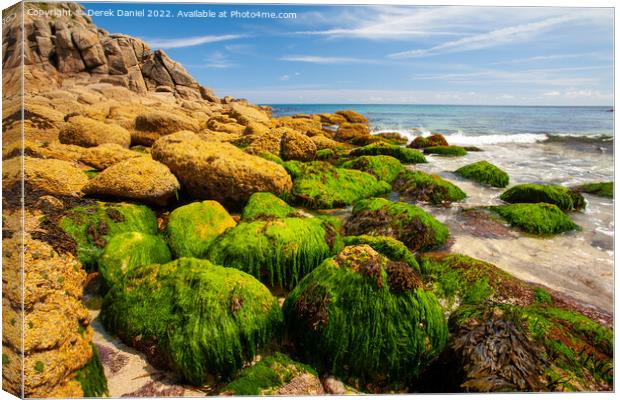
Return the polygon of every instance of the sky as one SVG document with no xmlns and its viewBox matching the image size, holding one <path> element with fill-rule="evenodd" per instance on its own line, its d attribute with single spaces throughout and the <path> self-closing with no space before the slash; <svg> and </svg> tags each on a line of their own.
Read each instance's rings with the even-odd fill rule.
<svg viewBox="0 0 620 400">
<path fill-rule="evenodd" d="M 416 6 L 344 6 L 164 4 L 81 3 L 90 11 L 111 9 L 115 16 L 93 16 L 94 23 L 112 33 L 123 33 L 144 39 L 153 49 L 163 49 L 170 57 L 179 62 L 203 85 L 213 89 L 220 96 L 230 95 L 263 104 L 312 103 L 335 104 L 469 104 L 504 105 L 613 105 L 613 8 Z M 242 12 L 269 12 L 277 18 L 249 18 Z M 119 11 L 144 11 L 148 16 L 119 16 Z M 200 17 L 186 13 L 196 10 L 213 14 Z"/>
</svg>

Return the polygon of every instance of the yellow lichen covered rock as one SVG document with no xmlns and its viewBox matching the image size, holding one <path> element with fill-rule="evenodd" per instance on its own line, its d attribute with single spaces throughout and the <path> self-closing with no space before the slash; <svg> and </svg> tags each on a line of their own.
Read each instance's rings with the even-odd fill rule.
<svg viewBox="0 0 620 400">
<path fill-rule="evenodd" d="M 88 183 L 88 178 L 86 174 L 71 163 L 66 161 L 51 159 L 42 159 L 30 157 L 24 157 L 24 166 L 23 175 L 24 183 L 28 189 L 32 190 L 36 194 L 48 194 L 65 196 L 80 197 L 84 186 Z M 21 185 L 22 175 L 21 165 L 22 159 L 18 158 L 14 158 L 7 161 L 3 162 L 3 189 L 8 191 L 15 190 Z"/>
<path fill-rule="evenodd" d="M 153 145 L 152 152 L 153 158 L 167 165 L 180 181 L 187 193 L 191 196 L 198 199 L 213 199 L 225 204 L 238 206 L 245 203 L 254 192 L 271 192 L 277 195 L 290 191 L 292 187 L 292 182 L 290 177 L 283 167 L 277 164 L 249 154 L 228 143 L 214 142 L 207 142 L 190 132 L 180 132 L 175 134 L 162 137 Z"/>
<path fill-rule="evenodd" d="M 135 158 L 142 157 L 142 155 L 137 152 L 127 149 L 117 144 L 108 143 L 86 149 L 80 158 L 80 161 L 93 167 L 100 170 L 105 169 L 122 161 Z"/>
<path fill-rule="evenodd" d="M 364 124 L 360 123 L 347 123 L 340 124 L 340 126 L 337 131 L 335 138 L 340 141 L 361 145 L 365 145 L 372 141 L 372 137 L 369 130 L 368 126 Z"/>
<path fill-rule="evenodd" d="M 355 112 L 351 110 L 340 110 L 342 111 L 337 111 L 336 114 L 339 115 L 343 116 L 349 123 L 357 123 L 368 124 L 368 119 L 363 115 L 359 113 Z"/>
<path fill-rule="evenodd" d="M 317 149 L 317 150 L 328 149 L 333 149 L 342 148 L 343 144 L 322 135 L 318 135 L 310 138 L 315 145 Z"/>
<path fill-rule="evenodd" d="M 290 160 L 309 161 L 314 160 L 317 149 L 317 147 L 313 140 L 307 136 L 289 128 L 279 128 L 283 130 L 281 146 L 281 155 L 284 160 Z"/>
<path fill-rule="evenodd" d="M 295 130 L 304 135 L 313 136 L 321 134 L 322 130 L 320 119 L 316 119 L 308 117 L 309 118 L 293 117 L 287 117 L 274 118 L 274 125 L 277 127 L 286 127 Z"/>
<path fill-rule="evenodd" d="M 78 115 L 69 118 L 66 124 L 64 124 L 59 133 L 59 139 L 62 144 L 71 144 L 86 147 L 91 147 L 106 143 L 115 143 L 124 147 L 129 147 L 131 139 L 130 132 L 118 125 L 111 123 L 109 124 L 86 117 Z"/>
<path fill-rule="evenodd" d="M 235 118 L 239 123 L 243 125 L 247 125 L 251 122 L 257 122 L 265 124 L 269 124 L 270 120 L 270 116 L 264 111 L 258 108 L 249 105 L 238 103 L 231 104 L 230 113 L 231 117 Z"/>
<path fill-rule="evenodd" d="M 174 113 L 162 111 L 139 114 L 135 119 L 135 130 L 131 133 L 132 143 L 135 144 L 150 146 L 156 140 L 162 136 L 185 130 L 196 132 L 200 131 L 200 126 L 197 121 L 180 113 Z"/>
<path fill-rule="evenodd" d="M 139 157 L 122 161 L 106 169 L 91 180 L 84 189 L 85 194 L 136 200 L 155 205 L 166 205 L 180 188 L 179 182 L 166 165 L 146 157 Z"/>
</svg>

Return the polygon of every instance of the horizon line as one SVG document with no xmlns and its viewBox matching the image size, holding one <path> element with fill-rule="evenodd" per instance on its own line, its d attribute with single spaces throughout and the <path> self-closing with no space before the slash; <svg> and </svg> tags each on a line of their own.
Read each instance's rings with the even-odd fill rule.
<svg viewBox="0 0 620 400">
<path fill-rule="evenodd" d="M 550 105 L 528 104 L 468 104 L 446 103 L 335 103 L 331 102 L 327 103 L 299 103 L 295 102 L 291 103 L 283 102 L 257 102 L 254 104 L 271 106 L 274 105 L 336 105 L 341 106 L 345 105 L 358 106 L 461 106 L 484 107 L 586 107 L 590 108 L 597 107 L 602 107 L 614 109 L 615 105 Z"/>
</svg>

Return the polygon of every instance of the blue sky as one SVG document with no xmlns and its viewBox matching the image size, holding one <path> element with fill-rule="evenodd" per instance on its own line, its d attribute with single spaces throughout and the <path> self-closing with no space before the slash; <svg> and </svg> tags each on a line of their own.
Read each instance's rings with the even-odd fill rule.
<svg viewBox="0 0 620 400">
<path fill-rule="evenodd" d="M 256 103 L 375 103 L 442 104 L 553 105 L 613 105 L 613 10 L 608 8 L 505 7 L 340 6 L 171 4 L 145 4 L 83 3 L 87 10 L 168 10 L 175 18 L 119 17 L 93 17 L 95 24 L 113 33 L 123 33 L 145 39 L 153 49 L 162 48 L 174 59 L 182 63 L 200 83 L 215 90 L 216 94 L 247 98 Z M 282 19 L 230 18 L 231 11 L 294 12 L 297 18 Z M 179 17 L 178 11 L 227 11 L 228 18 Z"/>
</svg>

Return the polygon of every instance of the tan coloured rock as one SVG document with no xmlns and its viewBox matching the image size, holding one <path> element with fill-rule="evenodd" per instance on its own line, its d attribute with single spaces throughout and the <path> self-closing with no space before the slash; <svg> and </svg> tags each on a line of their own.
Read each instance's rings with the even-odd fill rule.
<svg viewBox="0 0 620 400">
<path fill-rule="evenodd" d="M 245 145 L 245 151 L 250 154 L 256 155 L 260 155 L 264 153 L 270 153 L 275 155 L 279 155 L 281 150 L 281 141 L 284 128 L 277 128 L 271 129 L 260 123 L 250 123 L 245 131 L 245 136 L 236 141 L 235 144 L 240 145 Z"/>
<path fill-rule="evenodd" d="M 345 122 L 348 122 L 346 118 L 342 115 L 338 114 L 323 113 L 325 114 L 319 114 L 320 120 L 323 126 L 324 125 L 339 125 Z"/>
<path fill-rule="evenodd" d="M 310 161 L 314 159 L 317 150 L 317 146 L 311 139 L 311 138 L 296 131 L 288 128 L 276 128 L 283 130 L 282 134 L 281 149 L 281 155 L 284 160 L 289 160 Z"/>
<path fill-rule="evenodd" d="M 97 169 L 103 170 L 122 161 L 142 157 L 140 153 L 130 150 L 116 144 L 110 144 L 104 144 L 86 149 L 80 157 L 80 161 Z"/>
<path fill-rule="evenodd" d="M 333 149 L 342 148 L 344 147 L 342 143 L 336 141 L 321 135 L 317 135 L 310 138 L 316 146 L 317 150 L 328 149 Z"/>
<path fill-rule="evenodd" d="M 361 145 L 367 144 L 372 141 L 372 137 L 369 129 L 367 125 L 359 123 L 343 123 L 338 129 L 335 138 L 336 140 L 350 143 L 354 144 Z"/>
<path fill-rule="evenodd" d="M 71 144 L 86 147 L 92 147 L 107 143 L 115 143 L 128 149 L 131 139 L 129 131 L 115 124 L 109 124 L 86 117 L 78 115 L 69 118 L 67 122 L 61 129 L 59 133 L 59 139 L 62 144 Z"/>
<path fill-rule="evenodd" d="M 160 138 L 152 147 L 152 154 L 153 158 L 167 165 L 180 181 L 185 191 L 193 197 L 199 199 L 211 199 L 227 205 L 238 206 L 243 205 L 254 192 L 271 192 L 277 195 L 290 191 L 292 187 L 292 181 L 287 172 L 279 165 L 255 156 L 250 155 L 230 144 L 218 142 L 206 142 L 191 132 L 180 132 Z"/>
<path fill-rule="evenodd" d="M 363 115 L 359 113 L 355 112 L 351 110 L 340 110 L 342 111 L 337 111 L 336 114 L 339 115 L 343 116 L 349 123 L 357 123 L 368 124 L 368 119 Z"/>
<path fill-rule="evenodd" d="M 179 182 L 166 165 L 153 160 L 146 156 L 122 161 L 106 169 L 93 178 L 84 189 L 86 194 L 134 200 L 156 205 L 164 206 L 172 199 L 180 188 Z"/>
<path fill-rule="evenodd" d="M 230 115 L 238 121 L 241 125 L 247 125 L 251 122 L 258 122 L 267 125 L 270 123 L 270 118 L 268 114 L 264 111 L 260 109 L 247 105 L 235 102 L 231 104 Z"/>
<path fill-rule="evenodd" d="M 84 172 L 77 168 L 71 163 L 66 161 L 51 159 L 41 159 L 29 157 L 24 157 L 24 166 L 23 175 L 24 183 L 27 191 L 32 191 L 36 194 L 46 194 L 76 197 L 81 197 L 83 188 L 88 182 L 88 178 Z M 12 192 L 19 189 L 22 181 L 21 158 L 14 158 L 3 162 L 3 189 L 7 191 Z"/>
<path fill-rule="evenodd" d="M 153 144 L 155 140 L 162 136 L 181 131 L 187 131 L 198 132 L 200 127 L 198 122 L 182 114 L 161 111 L 137 115 L 135 119 L 135 130 L 132 134 L 132 139 L 134 144 L 144 145 L 149 146 Z"/>
<path fill-rule="evenodd" d="M 322 133 L 322 126 L 320 120 L 311 118 L 289 117 L 282 117 L 273 120 L 276 127 L 287 127 L 297 131 L 302 134 L 310 136 L 314 136 L 318 135 Z"/>
</svg>

